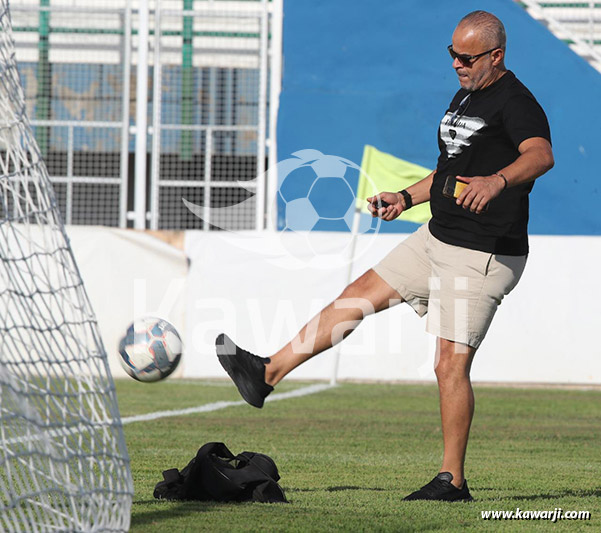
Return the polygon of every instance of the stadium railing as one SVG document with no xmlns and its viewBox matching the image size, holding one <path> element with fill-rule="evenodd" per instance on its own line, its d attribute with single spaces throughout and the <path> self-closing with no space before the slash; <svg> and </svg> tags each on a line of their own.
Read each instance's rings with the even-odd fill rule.
<svg viewBox="0 0 601 533">
<path fill-rule="evenodd" d="M 564 41 L 577 53 L 590 62 L 592 66 L 601 72 L 601 1 L 580 1 L 574 0 L 552 1 L 518 0 L 534 18 L 544 23 L 556 36 Z"/>
<path fill-rule="evenodd" d="M 155 229 L 211 229 L 226 225 L 228 229 L 262 229 L 265 225 L 265 169 L 270 145 L 269 95 L 275 83 L 269 80 L 273 60 L 279 52 L 272 47 L 274 9 L 282 3 L 265 0 L 233 1 L 156 0 L 146 1 L 83 0 L 78 6 L 60 5 L 44 0 L 25 0 L 11 6 L 18 66 L 35 135 L 47 164 L 62 215 L 67 224 L 87 224 L 128 227 L 141 218 L 143 226 Z M 202 220 L 186 209 L 181 198 L 202 206 L 219 207 L 236 204 L 248 197 L 254 198 L 237 211 L 237 219 L 225 222 L 209 220 L 211 209 Z M 148 84 L 146 102 L 139 103 L 136 83 L 141 46 L 148 49 L 146 69 Z M 148 189 L 140 205 L 133 198 L 141 185 Z M 146 127 L 138 128 L 139 109 L 148 116 Z M 148 18 L 148 32 L 141 31 L 141 18 Z M 148 7 L 147 17 L 140 17 L 144 4 Z"/>
</svg>

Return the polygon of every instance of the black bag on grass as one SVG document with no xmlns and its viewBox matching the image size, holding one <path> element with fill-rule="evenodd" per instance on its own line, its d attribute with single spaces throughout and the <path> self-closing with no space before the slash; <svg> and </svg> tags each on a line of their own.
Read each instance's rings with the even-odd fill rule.
<svg viewBox="0 0 601 533">
<path fill-rule="evenodd" d="M 275 462 L 268 455 L 252 452 L 243 452 L 235 457 L 224 444 L 212 442 L 204 445 L 199 449 L 195 457 L 181 472 L 177 469 L 170 469 L 163 472 L 164 481 L 157 483 L 154 490 L 154 497 L 158 499 L 178 500 L 254 501 L 261 502 L 287 502 L 284 492 L 277 482 L 280 478 Z"/>
</svg>

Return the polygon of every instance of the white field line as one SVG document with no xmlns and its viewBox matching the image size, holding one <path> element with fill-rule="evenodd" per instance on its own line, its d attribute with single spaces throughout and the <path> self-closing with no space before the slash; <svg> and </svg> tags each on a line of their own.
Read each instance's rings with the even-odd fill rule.
<svg viewBox="0 0 601 533">
<path fill-rule="evenodd" d="M 243 399 L 239 401 L 221 401 L 183 409 L 177 410 L 157 411 L 157 412 L 140 415 L 125 417 L 121 419 L 123 425 L 135 422 L 149 421 L 169 417 L 209 412 L 215 411 L 229 407 L 247 405 Z M 306 396 L 327 390 L 336 387 L 329 384 L 316 384 L 283 393 L 277 393 L 266 398 L 265 402 L 271 402 Z"/>
<path fill-rule="evenodd" d="M 162 418 L 214 411 L 234 406 L 247 405 L 243 399 L 239 401 L 227 401 L 217 402 L 179 410 L 159 411 L 142 415 L 124 417 L 120 420 L 123 425 L 135 422 L 148 421 Z M 81 423 L 70 427 L 47 429 L 35 434 L 7 439 L 0 438 L 0 444 L 3 448 L 17 444 L 28 443 L 40 441 L 48 441 L 56 437 L 67 436 L 80 433 L 84 433 L 99 426 L 106 427 L 106 424 L 85 424 Z M 324 384 L 317 384 L 282 393 L 277 393 L 265 399 L 266 402 L 276 401 L 305 396 L 336 387 L 336 385 Z"/>
</svg>

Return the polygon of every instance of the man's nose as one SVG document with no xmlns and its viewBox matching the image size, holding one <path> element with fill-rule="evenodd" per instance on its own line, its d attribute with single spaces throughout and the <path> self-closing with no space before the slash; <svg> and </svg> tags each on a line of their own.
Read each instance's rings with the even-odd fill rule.
<svg viewBox="0 0 601 533">
<path fill-rule="evenodd" d="M 452 66 L 455 70 L 464 66 L 462 62 L 457 58 L 454 58 L 452 64 Z"/>
</svg>

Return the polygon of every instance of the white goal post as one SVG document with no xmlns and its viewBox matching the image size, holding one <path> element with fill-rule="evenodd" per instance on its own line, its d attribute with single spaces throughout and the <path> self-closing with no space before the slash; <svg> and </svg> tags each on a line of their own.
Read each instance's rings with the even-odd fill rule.
<svg viewBox="0 0 601 533">
<path fill-rule="evenodd" d="M 46 168 L 25 113 L 24 98 L 17 71 L 9 11 L 7 0 L 0 0 L 0 530 L 9 532 L 84 531 L 126 531 L 129 527 L 133 487 L 114 387 L 98 328 L 65 232 Z"/>
</svg>

